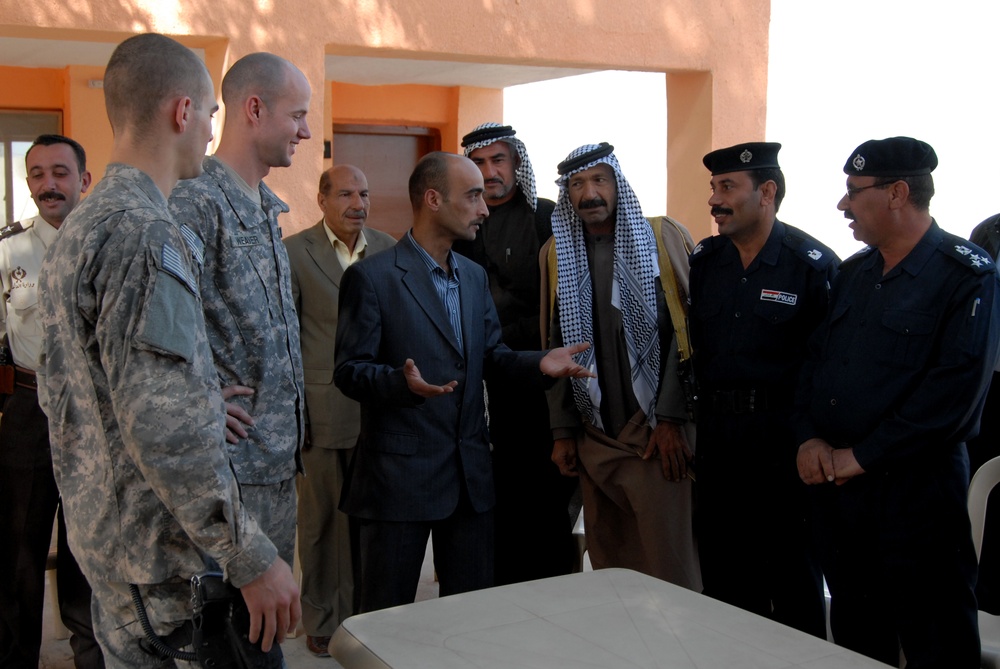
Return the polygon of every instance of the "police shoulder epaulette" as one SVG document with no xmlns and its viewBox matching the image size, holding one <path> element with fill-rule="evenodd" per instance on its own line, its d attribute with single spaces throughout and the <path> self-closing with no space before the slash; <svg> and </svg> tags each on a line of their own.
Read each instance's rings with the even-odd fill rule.
<svg viewBox="0 0 1000 669">
<path fill-rule="evenodd" d="M 726 243 L 730 243 L 728 239 L 721 235 L 715 235 L 704 239 L 697 244 L 692 251 L 690 257 L 690 262 L 694 263 L 699 261 L 703 258 L 708 256 L 724 246 Z"/>
<path fill-rule="evenodd" d="M 861 262 L 870 256 L 872 252 L 876 252 L 876 248 L 872 246 L 866 246 L 840 263 L 839 270 L 843 271 L 848 268 Z"/>
<path fill-rule="evenodd" d="M 784 244 L 793 250 L 797 256 L 818 270 L 824 270 L 836 259 L 836 255 L 831 249 L 811 238 L 789 233 L 784 238 Z"/>
<path fill-rule="evenodd" d="M 25 231 L 27 227 L 23 226 L 21 222 L 15 222 L 0 229 L 0 241 L 1 241 Z"/>
<path fill-rule="evenodd" d="M 946 236 L 939 245 L 939 249 L 948 256 L 978 274 L 994 271 L 993 267 L 994 263 L 988 254 L 977 246 L 955 237 L 950 239 Z"/>
</svg>

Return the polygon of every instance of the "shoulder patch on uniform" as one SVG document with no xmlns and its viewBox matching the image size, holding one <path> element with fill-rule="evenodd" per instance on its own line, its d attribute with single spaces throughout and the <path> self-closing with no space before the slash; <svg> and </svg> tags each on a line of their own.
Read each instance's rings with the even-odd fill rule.
<svg viewBox="0 0 1000 669">
<path fill-rule="evenodd" d="M 162 256 L 162 261 L 163 269 L 183 283 L 193 294 L 198 295 L 198 288 L 194 280 L 190 275 L 183 261 L 183 258 L 178 250 L 173 247 L 169 242 L 163 243 Z"/>
<path fill-rule="evenodd" d="M 819 270 L 826 269 L 830 264 L 836 260 L 836 255 L 832 250 L 812 239 L 800 237 L 794 234 L 787 234 L 783 240 L 785 245 L 793 249 L 797 256 L 803 260 L 808 264 Z"/>
<path fill-rule="evenodd" d="M 978 274 L 993 271 L 993 262 L 988 254 L 971 243 L 954 243 L 950 240 L 945 239 L 939 247 L 949 256 L 964 266 L 968 267 Z"/>
<path fill-rule="evenodd" d="M 27 227 L 23 226 L 21 222 L 17 221 L 0 229 L 0 241 L 21 233 L 28 229 Z"/>
<path fill-rule="evenodd" d="M 870 256 L 871 253 L 876 251 L 876 248 L 871 246 L 866 246 L 852 255 L 840 263 L 840 271 L 844 271 L 848 267 L 858 264 L 866 258 Z"/>
<path fill-rule="evenodd" d="M 182 224 L 180 228 L 184 240 L 198 264 L 203 266 L 204 262 L 204 244 L 193 230 L 185 224 Z"/>
<path fill-rule="evenodd" d="M 702 240 L 696 244 L 690 255 L 690 261 L 694 262 L 710 255 L 725 244 L 728 239 L 720 235 L 715 235 Z"/>
</svg>

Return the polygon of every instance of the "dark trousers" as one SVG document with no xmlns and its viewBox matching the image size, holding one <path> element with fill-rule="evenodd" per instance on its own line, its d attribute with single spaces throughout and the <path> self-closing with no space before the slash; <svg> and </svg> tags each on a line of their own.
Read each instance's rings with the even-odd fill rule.
<svg viewBox="0 0 1000 669">
<path fill-rule="evenodd" d="M 900 645 L 907 659 L 907 669 L 979 668 L 980 646 L 974 592 L 976 565 L 965 502 L 964 452 L 950 464 L 937 456 L 916 466 L 898 466 L 889 471 L 868 472 L 840 486 L 818 486 L 812 491 L 818 512 L 817 537 L 822 549 L 823 567 L 831 593 L 831 626 L 836 643 L 888 664 L 897 664 Z"/>
<path fill-rule="evenodd" d="M 464 491 L 457 508 L 450 516 L 442 520 L 421 522 L 400 522 L 360 519 L 361 613 L 412 603 L 415 598 L 428 537 L 433 541 L 434 564 L 440 584 L 440 597 L 491 587 L 493 583 L 493 510 L 476 514 Z"/>
<path fill-rule="evenodd" d="M 1000 535 L 1000 485 L 989 495 L 986 518 L 986 522 L 979 564 L 979 573 L 976 590 L 979 609 L 995 615 L 1000 614 Z M 970 462 L 970 472 L 974 474 L 980 466 L 990 459 L 1000 456 L 1000 374 L 994 373 L 981 418 L 979 434 L 968 442 L 968 451 Z"/>
<path fill-rule="evenodd" d="M 774 413 L 715 415 L 702 416 L 697 432 L 697 501 L 695 521 L 704 589 L 704 594 L 813 635 L 826 639 L 826 618 L 820 563 L 810 535 L 807 492 L 796 471 L 793 439 L 782 416 Z"/>
<path fill-rule="evenodd" d="M 495 521 L 495 585 L 504 585 L 570 573 L 577 555 L 568 508 L 570 499 L 577 486 L 577 479 L 563 477 L 551 459 L 552 439 L 548 419 L 548 408 L 543 391 L 535 389 L 512 388 L 500 383 L 490 383 L 490 425 L 496 494 Z"/>
<path fill-rule="evenodd" d="M 46 417 L 39 407 L 36 391 L 18 386 L 4 404 L 0 430 L 0 533 L 4 544 L 0 551 L 0 666 L 37 668 L 42 632 L 45 569 L 59 497 L 53 474 Z M 94 637 L 91 624 L 91 590 L 67 546 L 61 509 L 58 514 L 58 541 L 57 582 L 61 619 L 73 635 L 71 642 L 77 668 L 104 667 L 103 658 Z"/>
</svg>

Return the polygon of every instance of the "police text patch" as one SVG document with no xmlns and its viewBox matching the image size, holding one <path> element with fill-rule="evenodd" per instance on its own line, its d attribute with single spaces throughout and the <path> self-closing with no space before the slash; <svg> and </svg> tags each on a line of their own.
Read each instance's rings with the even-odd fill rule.
<svg viewBox="0 0 1000 669">
<path fill-rule="evenodd" d="M 796 305 L 798 295 L 775 290 L 762 289 L 760 299 L 763 301 L 777 302 L 789 305 Z"/>
</svg>

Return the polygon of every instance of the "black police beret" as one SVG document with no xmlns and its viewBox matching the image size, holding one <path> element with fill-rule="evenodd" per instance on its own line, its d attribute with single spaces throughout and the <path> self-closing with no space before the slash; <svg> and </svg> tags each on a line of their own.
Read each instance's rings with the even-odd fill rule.
<svg viewBox="0 0 1000 669">
<path fill-rule="evenodd" d="M 778 162 L 777 155 L 781 147 L 781 143 L 763 142 L 749 142 L 713 151 L 705 155 L 703 159 L 703 165 L 714 175 L 723 174 L 732 172 L 765 169 L 780 169 Z"/>
<path fill-rule="evenodd" d="M 866 141 L 855 149 L 845 164 L 844 171 L 847 175 L 881 177 L 904 177 L 930 174 L 939 164 L 934 148 L 922 141 L 907 137 L 892 137 L 887 139 Z"/>
</svg>

